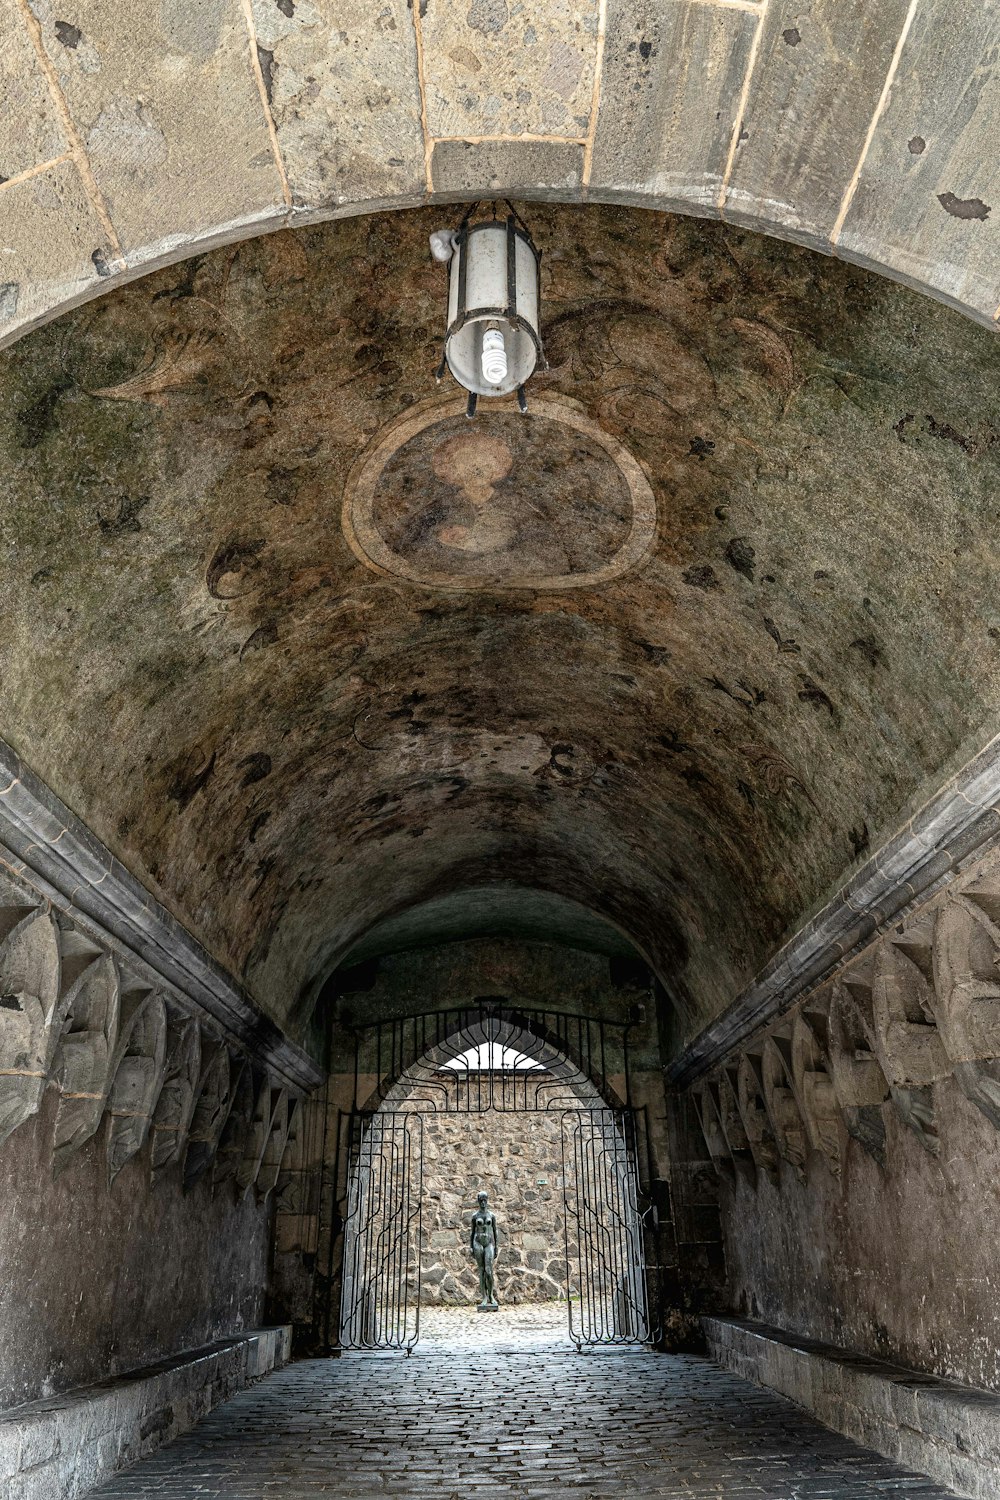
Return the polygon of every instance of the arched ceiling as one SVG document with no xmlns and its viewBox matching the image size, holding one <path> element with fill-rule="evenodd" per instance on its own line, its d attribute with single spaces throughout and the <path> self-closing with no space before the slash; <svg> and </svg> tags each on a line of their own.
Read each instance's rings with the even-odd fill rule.
<svg viewBox="0 0 1000 1500">
<path fill-rule="evenodd" d="M 735 229 L 618 208 L 537 206 L 530 215 L 544 258 L 544 330 L 551 369 L 532 380 L 530 417 L 489 408 L 470 426 L 452 389 L 434 390 L 445 276 L 426 251 L 440 208 L 356 218 L 224 248 L 114 292 L 21 340 L 0 363 L 4 617 L 0 645 L 0 723 L 16 750 L 280 1022 L 301 1033 L 316 987 L 365 934 L 409 909 L 495 882 L 577 902 L 628 935 L 668 985 L 688 1037 L 721 1009 L 837 882 L 998 726 L 1000 616 L 995 601 L 998 472 L 997 347 L 989 333 L 945 308 L 835 260 Z"/>
<path fill-rule="evenodd" d="M 460 888 L 386 918 L 368 930 L 343 959 L 349 965 L 390 954 L 482 937 L 555 944 L 612 957 L 635 959 L 640 956 L 626 936 L 606 920 L 570 898 L 547 891 L 498 883 Z"/>
<path fill-rule="evenodd" d="M 508 0 L 211 0 L 160 0 L 156 6 L 97 0 L 0 0 L 0 244 L 0 340 L 150 268 L 264 229 L 390 206 L 500 192 L 528 198 L 613 201 L 725 218 L 880 269 L 992 324 L 1000 302 L 996 53 L 1000 35 L 998 0 L 800 0 L 559 0 L 515 5 Z"/>
</svg>

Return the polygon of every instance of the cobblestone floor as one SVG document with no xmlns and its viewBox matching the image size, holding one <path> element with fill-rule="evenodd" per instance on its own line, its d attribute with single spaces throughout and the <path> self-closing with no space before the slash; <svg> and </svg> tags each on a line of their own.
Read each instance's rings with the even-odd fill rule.
<svg viewBox="0 0 1000 1500">
<path fill-rule="evenodd" d="M 122 1500 L 287 1500 L 473 1500 L 548 1500 L 567 1495 L 586 1500 L 865 1500 L 944 1500 L 948 1493 L 925 1479 L 907 1476 L 884 1460 L 819 1426 L 792 1404 L 737 1379 L 705 1360 L 644 1352 L 577 1354 L 562 1340 L 564 1305 L 550 1304 L 541 1309 L 510 1308 L 494 1318 L 465 1309 L 428 1309 L 427 1340 L 412 1355 L 362 1354 L 296 1363 L 237 1396 L 189 1434 L 93 1493 Z"/>
</svg>

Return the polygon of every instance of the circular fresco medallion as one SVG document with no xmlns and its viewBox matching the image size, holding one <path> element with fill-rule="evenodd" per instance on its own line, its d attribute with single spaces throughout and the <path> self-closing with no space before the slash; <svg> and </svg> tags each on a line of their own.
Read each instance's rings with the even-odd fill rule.
<svg viewBox="0 0 1000 1500">
<path fill-rule="evenodd" d="M 656 501 L 638 461 L 614 438 L 570 405 L 549 399 L 533 401 L 527 417 L 510 408 L 483 411 L 470 423 L 462 401 L 423 403 L 379 432 L 348 478 L 343 507 L 343 530 L 355 554 L 370 568 L 429 587 L 470 590 L 494 587 L 545 590 L 598 585 L 623 575 L 647 554 L 656 535 Z"/>
</svg>

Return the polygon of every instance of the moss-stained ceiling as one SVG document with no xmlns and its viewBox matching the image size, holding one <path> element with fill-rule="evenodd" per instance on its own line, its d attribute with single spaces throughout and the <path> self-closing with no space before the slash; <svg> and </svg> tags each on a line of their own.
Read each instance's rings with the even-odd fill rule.
<svg viewBox="0 0 1000 1500">
<path fill-rule="evenodd" d="M 629 935 L 676 997 L 686 1035 L 722 1008 L 856 859 L 893 831 L 903 813 L 996 728 L 1000 693 L 1000 607 L 995 590 L 1000 456 L 996 344 L 985 329 L 858 270 L 739 231 L 623 209 L 534 207 L 529 216 L 544 254 L 544 332 L 551 369 L 533 380 L 528 420 L 486 406 L 474 425 L 457 416 L 454 388 L 433 386 L 446 280 L 426 252 L 441 209 L 371 217 L 262 238 L 212 253 L 116 292 L 25 338 L 0 363 L 3 583 L 0 700 L 3 736 L 278 1019 L 300 1031 L 317 985 L 371 926 L 493 881 L 573 899 Z"/>
</svg>

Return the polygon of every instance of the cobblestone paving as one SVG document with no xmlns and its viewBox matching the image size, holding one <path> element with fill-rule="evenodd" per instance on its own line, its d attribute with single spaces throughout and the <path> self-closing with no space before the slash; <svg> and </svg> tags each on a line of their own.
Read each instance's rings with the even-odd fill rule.
<svg viewBox="0 0 1000 1500">
<path fill-rule="evenodd" d="M 497 1352 L 516 1352 L 533 1349 L 545 1350 L 562 1345 L 570 1349 L 568 1330 L 568 1309 L 565 1301 L 518 1304 L 502 1307 L 498 1313 L 478 1314 L 468 1307 L 430 1306 L 420 1308 L 420 1351 L 430 1351 L 440 1345 L 456 1348 L 482 1348 L 485 1343 Z"/>
<path fill-rule="evenodd" d="M 566 1307 L 550 1304 L 542 1310 L 512 1308 L 496 1319 L 464 1309 L 433 1309 L 428 1340 L 411 1355 L 365 1354 L 296 1363 L 232 1399 L 189 1434 L 93 1493 L 118 1500 L 307 1500 L 320 1496 L 341 1500 L 549 1500 L 568 1495 L 580 1500 L 897 1500 L 942 1500 L 950 1493 L 924 1479 L 908 1476 L 884 1460 L 819 1426 L 793 1405 L 739 1380 L 705 1360 L 641 1352 L 577 1354 L 560 1340 Z"/>
</svg>

